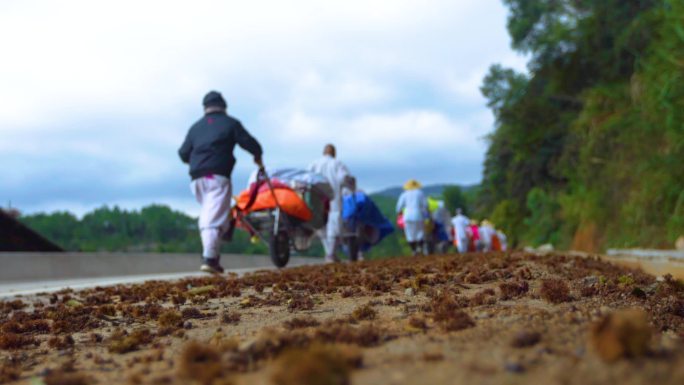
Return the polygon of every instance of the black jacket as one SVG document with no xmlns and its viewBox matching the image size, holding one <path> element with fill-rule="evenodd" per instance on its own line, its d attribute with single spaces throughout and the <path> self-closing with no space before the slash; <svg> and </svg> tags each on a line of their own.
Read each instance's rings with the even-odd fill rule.
<svg viewBox="0 0 684 385">
<path fill-rule="evenodd" d="M 236 144 L 252 154 L 256 158 L 260 158 L 262 154 L 262 149 L 258 141 L 249 134 L 238 120 L 228 115 L 224 112 L 208 113 L 191 127 L 184 142 L 179 150 L 179 155 L 182 161 L 190 164 L 190 174 L 193 180 L 210 174 L 217 174 L 230 178 L 234 166 L 236 161 L 233 155 L 233 151 Z"/>
</svg>

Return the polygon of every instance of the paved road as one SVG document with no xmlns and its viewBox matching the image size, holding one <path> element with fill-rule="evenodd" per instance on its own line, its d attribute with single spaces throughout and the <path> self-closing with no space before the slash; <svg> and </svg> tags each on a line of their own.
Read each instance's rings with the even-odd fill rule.
<svg viewBox="0 0 684 385">
<path fill-rule="evenodd" d="M 0 298 L 17 295 L 28 295 L 43 292 L 54 292 L 66 288 L 81 289 L 90 287 L 143 282 L 149 280 L 170 280 L 203 275 L 197 271 L 200 261 L 196 255 L 173 254 L 116 253 L 0 253 Z M 268 256 L 227 255 L 222 257 L 222 263 L 227 270 L 241 274 L 251 271 L 274 268 Z M 322 259 L 299 257 L 292 257 L 288 266 L 322 263 Z"/>
</svg>

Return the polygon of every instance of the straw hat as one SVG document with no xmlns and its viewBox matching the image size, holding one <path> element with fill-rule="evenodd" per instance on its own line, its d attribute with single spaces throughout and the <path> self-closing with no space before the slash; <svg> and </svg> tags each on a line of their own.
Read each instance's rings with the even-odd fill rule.
<svg viewBox="0 0 684 385">
<path fill-rule="evenodd" d="M 404 188 L 406 190 L 410 190 L 419 189 L 422 187 L 420 183 L 416 180 L 415 179 L 411 179 L 405 183 Z"/>
</svg>

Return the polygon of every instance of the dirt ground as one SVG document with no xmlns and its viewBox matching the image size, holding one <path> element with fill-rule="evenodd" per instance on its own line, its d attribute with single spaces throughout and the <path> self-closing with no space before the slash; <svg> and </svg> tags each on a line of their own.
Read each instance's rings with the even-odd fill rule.
<svg viewBox="0 0 684 385">
<path fill-rule="evenodd" d="M 642 272 L 610 264 L 597 257 L 587 258 L 557 254 L 544 256 L 517 252 L 400 258 L 351 264 L 312 266 L 254 273 L 242 277 L 221 276 L 64 292 L 0 302 L 0 383 L 61 385 L 108 384 L 480 384 L 684 384 L 684 284 L 668 276 L 657 279 Z"/>
</svg>

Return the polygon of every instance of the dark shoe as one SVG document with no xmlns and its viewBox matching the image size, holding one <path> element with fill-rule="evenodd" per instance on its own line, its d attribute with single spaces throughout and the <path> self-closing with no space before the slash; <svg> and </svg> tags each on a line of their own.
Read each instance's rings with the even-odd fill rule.
<svg viewBox="0 0 684 385">
<path fill-rule="evenodd" d="M 218 258 L 204 258 L 204 263 L 200 266 L 200 271 L 206 272 L 212 274 L 220 274 L 224 273 L 224 269 L 220 264 Z"/>
</svg>

